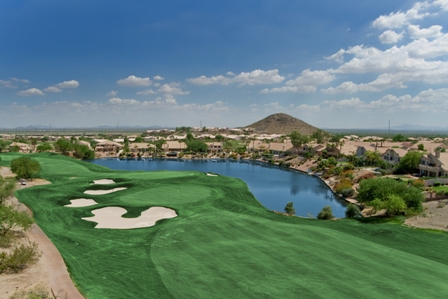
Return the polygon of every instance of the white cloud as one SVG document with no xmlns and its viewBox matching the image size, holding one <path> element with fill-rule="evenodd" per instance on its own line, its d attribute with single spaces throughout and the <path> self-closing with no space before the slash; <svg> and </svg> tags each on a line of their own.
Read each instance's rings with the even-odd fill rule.
<svg viewBox="0 0 448 299">
<path fill-rule="evenodd" d="M 17 87 L 13 85 L 11 81 L 7 80 L 0 80 L 0 88 L 14 88 Z"/>
<path fill-rule="evenodd" d="M 152 82 L 149 77 L 143 78 L 137 77 L 133 75 L 130 76 L 126 78 L 122 79 L 121 79 L 117 81 L 117 84 L 121 86 L 127 86 L 131 87 L 136 86 L 149 86 L 153 83 Z"/>
<path fill-rule="evenodd" d="M 228 85 L 234 83 L 238 83 L 241 85 L 255 85 L 270 84 L 279 83 L 284 81 L 285 77 L 278 74 L 278 70 L 277 69 L 265 71 L 258 69 L 251 72 L 243 72 L 237 75 L 232 74 L 234 73 L 228 72 L 227 74 L 234 77 L 226 77 L 221 75 L 209 77 L 203 76 L 187 79 L 187 82 L 197 85 L 209 85 L 213 84 Z"/>
<path fill-rule="evenodd" d="M 235 76 L 236 74 L 230 71 L 226 73 L 228 76 Z"/>
<path fill-rule="evenodd" d="M 58 88 L 54 86 L 51 86 L 44 89 L 45 92 L 57 93 L 62 92 L 62 89 Z"/>
<path fill-rule="evenodd" d="M 420 29 L 420 25 L 409 25 L 408 28 L 408 32 L 411 37 L 419 39 L 420 38 L 434 38 L 439 37 L 443 35 L 441 31 L 443 27 L 439 25 L 434 25 L 428 28 L 426 28 Z"/>
<path fill-rule="evenodd" d="M 426 2 L 416 2 L 411 9 L 405 12 L 401 11 L 395 13 L 391 13 L 388 15 L 382 15 L 375 20 L 372 24 L 373 28 L 386 29 L 393 29 L 400 28 L 406 25 L 409 25 L 411 21 L 420 20 L 431 14 L 424 11 L 431 6 Z"/>
<path fill-rule="evenodd" d="M 107 96 L 114 97 L 118 94 L 118 91 L 111 90 L 111 91 L 106 94 Z"/>
<path fill-rule="evenodd" d="M 286 92 L 311 93 L 316 91 L 316 86 L 320 85 L 325 84 L 334 80 L 335 76 L 329 72 L 332 70 L 318 71 L 311 71 L 308 69 L 303 71 L 302 71 L 301 75 L 295 79 L 287 81 L 283 87 L 277 88 L 268 89 L 266 88 L 261 91 L 261 93 Z"/>
<path fill-rule="evenodd" d="M 172 86 L 168 84 L 164 84 L 159 88 L 157 92 L 159 93 L 168 94 L 185 95 L 191 93 L 188 91 L 182 91 L 181 88 L 177 87 L 172 87 Z"/>
<path fill-rule="evenodd" d="M 22 91 L 19 91 L 18 94 L 20 96 L 27 96 L 40 95 L 44 95 L 44 93 L 40 90 L 36 88 L 33 88 Z"/>
<path fill-rule="evenodd" d="M 345 50 L 344 49 L 340 49 L 339 51 L 332 55 L 324 58 L 326 59 L 335 61 L 339 63 L 343 63 L 344 59 Z"/>
<path fill-rule="evenodd" d="M 12 78 L 10 79 L 13 81 L 27 84 L 31 82 L 30 81 L 26 79 Z"/>
<path fill-rule="evenodd" d="M 155 94 L 156 92 L 151 89 L 149 89 L 147 90 L 141 91 L 136 93 L 136 94 L 141 95 L 146 95 Z"/>
<path fill-rule="evenodd" d="M 164 80 L 164 78 L 158 75 L 156 76 L 152 79 L 159 81 Z"/>
<path fill-rule="evenodd" d="M 69 88 L 75 88 L 79 87 L 79 82 L 75 80 L 69 80 L 71 81 L 66 81 L 56 84 L 55 87 L 64 89 Z"/>
<path fill-rule="evenodd" d="M 404 34 L 403 32 L 399 33 L 394 32 L 396 31 L 390 30 L 386 30 L 388 31 L 384 31 L 379 37 L 379 41 L 380 39 L 381 43 L 386 44 L 396 43 L 403 38 Z"/>
</svg>

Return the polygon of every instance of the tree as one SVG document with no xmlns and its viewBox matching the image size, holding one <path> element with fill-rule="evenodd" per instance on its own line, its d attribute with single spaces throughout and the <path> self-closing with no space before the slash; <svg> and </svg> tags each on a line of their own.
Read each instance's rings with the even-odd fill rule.
<svg viewBox="0 0 448 299">
<path fill-rule="evenodd" d="M 293 202 L 288 202 L 285 207 L 284 209 L 287 215 L 288 214 L 290 216 L 295 214 L 296 211 L 295 210 L 293 206 Z"/>
<path fill-rule="evenodd" d="M 392 216 L 405 212 L 405 211 L 407 207 L 405 202 L 399 195 L 395 194 L 391 194 L 387 196 L 386 200 L 382 200 L 378 198 L 371 201 L 369 205 L 373 207 L 375 211 L 381 210 L 382 209 L 386 209 L 387 211 L 387 215 Z"/>
<path fill-rule="evenodd" d="M 11 142 L 3 140 L 0 140 L 0 153 L 7 150 L 8 149 L 10 144 L 11 144 Z"/>
<path fill-rule="evenodd" d="M 15 191 L 16 185 L 15 180 L 10 178 L 8 179 L 6 179 L 0 176 L 0 205 L 2 204 L 5 199 L 13 195 L 14 191 Z"/>
<path fill-rule="evenodd" d="M 76 143 L 76 144 L 73 145 L 74 151 L 73 155 L 77 158 L 84 159 L 94 159 L 95 157 L 95 153 L 86 145 Z"/>
<path fill-rule="evenodd" d="M 408 151 L 404 157 L 402 157 L 397 167 L 397 172 L 402 173 L 412 173 L 418 171 L 418 166 L 420 163 L 421 158 L 423 154 L 421 152 L 417 151 Z"/>
<path fill-rule="evenodd" d="M 309 139 L 306 135 L 302 135 L 301 133 L 297 131 L 293 131 L 290 135 L 291 142 L 296 149 L 297 150 L 298 150 L 303 146 L 301 145 L 306 144 L 309 140 Z"/>
<path fill-rule="evenodd" d="M 395 142 L 403 142 L 408 140 L 404 135 L 400 134 L 395 134 L 397 135 L 393 136 L 392 141 Z"/>
<path fill-rule="evenodd" d="M 318 130 L 314 132 L 311 136 L 315 139 L 317 143 L 323 143 L 325 139 L 325 135 L 324 131 L 323 131 L 319 129 Z"/>
<path fill-rule="evenodd" d="M 208 150 L 208 146 L 207 145 L 204 141 L 200 140 L 188 140 L 186 141 L 187 149 L 188 151 L 195 152 L 205 152 Z"/>
<path fill-rule="evenodd" d="M 392 213 L 400 206 L 400 202 L 399 198 L 403 200 L 406 206 L 405 208 L 413 212 L 418 212 L 422 210 L 422 203 L 424 199 L 423 193 L 418 188 L 411 186 L 403 182 L 400 182 L 390 178 L 372 178 L 370 179 L 362 180 L 360 183 L 356 199 L 360 202 L 364 203 L 369 206 L 375 206 L 379 209 L 388 207 L 392 209 Z M 391 197 L 391 195 L 397 195 L 398 197 Z"/>
<path fill-rule="evenodd" d="M 223 135 L 219 134 L 218 133 L 215 137 L 215 139 L 219 142 L 221 142 L 225 139 Z"/>
<path fill-rule="evenodd" d="M 45 142 L 37 146 L 36 150 L 39 152 L 46 152 L 52 150 L 53 148 L 50 143 Z"/>
<path fill-rule="evenodd" d="M 16 227 L 20 227 L 24 230 L 26 230 L 30 227 L 33 222 L 32 218 L 28 214 L 28 213 L 24 211 L 20 211 L 16 210 L 14 206 L 10 205 L 0 205 L 0 236 L 5 237 L 10 232 L 12 228 Z"/>
<path fill-rule="evenodd" d="M 425 149 L 424 148 L 424 144 L 418 144 L 417 147 L 419 151 L 424 151 Z"/>
<path fill-rule="evenodd" d="M 319 219 L 326 220 L 330 220 L 334 218 L 333 213 L 332 215 L 332 210 L 331 206 L 325 206 L 318 214 L 317 218 Z"/>
<path fill-rule="evenodd" d="M 72 150 L 73 148 L 73 144 L 68 140 L 64 138 L 59 138 L 54 144 L 54 146 L 55 150 L 60 152 L 64 155 L 68 155 L 68 152 Z"/>
<path fill-rule="evenodd" d="M 360 211 L 359 207 L 351 203 L 349 203 L 345 212 L 346 219 L 347 218 L 354 218 L 359 216 L 360 215 Z"/>
<path fill-rule="evenodd" d="M 34 177 L 40 170 L 40 166 L 39 162 L 30 158 L 26 157 L 21 157 L 19 158 L 13 159 L 11 162 L 11 171 L 16 174 L 18 178 L 28 179 Z"/>
<path fill-rule="evenodd" d="M 377 152 L 370 151 L 366 151 L 364 155 L 365 157 L 365 158 L 366 165 L 375 166 L 373 165 L 378 165 L 382 160 L 381 155 Z"/>
</svg>

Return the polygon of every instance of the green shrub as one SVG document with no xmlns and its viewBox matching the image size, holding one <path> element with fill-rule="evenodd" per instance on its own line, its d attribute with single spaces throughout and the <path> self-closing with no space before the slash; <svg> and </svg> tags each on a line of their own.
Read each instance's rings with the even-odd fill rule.
<svg viewBox="0 0 448 299">
<path fill-rule="evenodd" d="M 354 169 L 354 165 L 350 163 L 348 163 L 344 165 L 343 170 L 345 171 L 352 170 Z"/>
<path fill-rule="evenodd" d="M 40 251 L 38 249 L 37 243 L 28 241 L 28 243 L 19 245 L 12 249 L 11 253 L 8 254 L 4 252 L 0 254 L 0 273 L 8 272 L 9 273 L 17 273 L 25 269 L 27 265 L 37 262 L 41 255 Z"/>
<path fill-rule="evenodd" d="M 360 211 L 359 207 L 351 203 L 350 204 L 349 203 L 345 212 L 346 217 L 349 218 L 354 218 L 359 216 L 360 215 Z"/>
<path fill-rule="evenodd" d="M 343 197 L 350 197 L 354 195 L 354 189 L 352 188 L 345 188 L 347 189 L 342 189 L 340 193 Z"/>
<path fill-rule="evenodd" d="M 293 202 L 288 202 L 285 207 L 284 209 L 287 215 L 288 214 L 290 216 L 295 214 L 296 212 L 293 206 Z"/>
<path fill-rule="evenodd" d="M 417 188 L 421 190 L 425 187 L 425 184 L 423 180 L 419 179 L 415 180 L 414 179 L 411 183 L 412 186 Z"/>
<path fill-rule="evenodd" d="M 436 195 L 439 196 L 444 196 L 445 192 L 442 190 L 438 190 L 440 191 L 437 191 Z"/>
<path fill-rule="evenodd" d="M 330 220 L 334 218 L 333 213 L 332 215 L 332 210 L 331 206 L 325 206 L 318 214 L 317 218 L 323 220 Z"/>
<path fill-rule="evenodd" d="M 441 185 L 442 184 L 438 181 L 435 181 L 433 185 L 435 187 L 437 187 Z"/>
</svg>

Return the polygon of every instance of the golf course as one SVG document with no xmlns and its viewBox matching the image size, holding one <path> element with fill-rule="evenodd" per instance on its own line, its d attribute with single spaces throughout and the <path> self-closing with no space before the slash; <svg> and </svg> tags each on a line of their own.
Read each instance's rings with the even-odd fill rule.
<svg viewBox="0 0 448 299">
<path fill-rule="evenodd" d="M 33 211 L 35 221 L 60 251 L 76 286 L 87 299 L 122 298 L 445 298 L 448 291 L 447 275 L 448 271 L 448 234 L 444 232 L 408 228 L 395 221 L 343 219 L 330 221 L 285 216 L 273 213 L 260 204 L 243 181 L 235 178 L 195 171 L 115 171 L 104 167 L 55 154 L 27 154 L 41 164 L 40 177 L 52 183 L 16 191 L 16 197 Z M 148 220 L 129 222 L 131 226 L 109 228 L 88 218 L 101 216 L 99 210 L 113 207 L 114 216 L 129 219 L 142 217 L 156 207 L 161 215 L 156 223 L 150 214 Z M 21 154 L 0 154 L 0 166 L 9 166 L 11 161 Z"/>
</svg>

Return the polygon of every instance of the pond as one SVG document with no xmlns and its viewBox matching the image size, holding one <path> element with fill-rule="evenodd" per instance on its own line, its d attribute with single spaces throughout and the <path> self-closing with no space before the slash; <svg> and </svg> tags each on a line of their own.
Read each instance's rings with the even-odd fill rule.
<svg viewBox="0 0 448 299">
<path fill-rule="evenodd" d="M 331 191 L 321 180 L 312 176 L 295 171 L 259 162 L 219 160 L 187 160 L 163 159 L 121 160 L 115 159 L 97 159 L 90 162 L 117 170 L 127 170 L 131 171 L 140 170 L 148 171 L 165 170 L 179 171 L 194 170 L 205 172 L 212 172 L 217 174 L 239 178 L 247 184 L 250 190 L 261 204 L 270 210 L 283 211 L 286 203 L 290 201 L 294 203 L 294 207 L 296 211 L 296 215 L 306 217 L 311 215 L 315 217 L 323 207 L 327 205 L 331 206 L 335 217 L 341 218 L 345 216 L 345 211 L 347 204 L 344 200 L 337 197 Z"/>
</svg>

